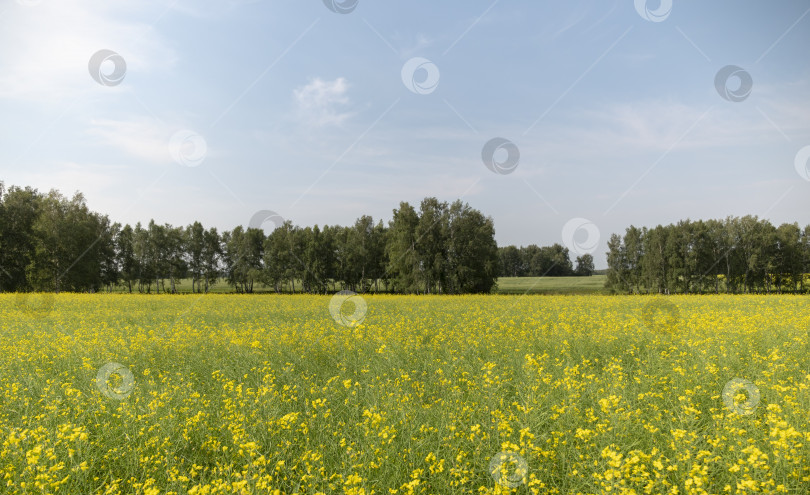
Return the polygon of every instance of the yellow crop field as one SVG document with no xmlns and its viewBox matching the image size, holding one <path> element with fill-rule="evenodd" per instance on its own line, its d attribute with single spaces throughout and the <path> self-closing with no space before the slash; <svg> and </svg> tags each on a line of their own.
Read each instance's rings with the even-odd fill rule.
<svg viewBox="0 0 810 495">
<path fill-rule="evenodd" d="M 434 296 L 117 295 L 105 294 L 14 295 L 0 295 L 0 493 L 143 494 L 341 493 L 366 494 L 614 493 L 619 494 L 810 493 L 810 298 L 798 296 Z"/>
</svg>

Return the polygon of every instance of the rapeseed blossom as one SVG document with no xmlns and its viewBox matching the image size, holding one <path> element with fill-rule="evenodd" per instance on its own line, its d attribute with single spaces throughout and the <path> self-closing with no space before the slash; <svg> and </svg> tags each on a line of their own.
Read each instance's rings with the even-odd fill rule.
<svg viewBox="0 0 810 495">
<path fill-rule="evenodd" d="M 647 297 L 362 296 L 367 313 L 351 325 L 341 325 L 327 296 L 160 295 L 58 294 L 49 312 L 26 312 L 16 305 L 14 295 L 0 295 L 0 493 L 274 494 L 591 493 L 639 494 L 810 493 L 810 339 L 810 300 L 794 296 L 672 296 L 663 304 Z"/>
</svg>

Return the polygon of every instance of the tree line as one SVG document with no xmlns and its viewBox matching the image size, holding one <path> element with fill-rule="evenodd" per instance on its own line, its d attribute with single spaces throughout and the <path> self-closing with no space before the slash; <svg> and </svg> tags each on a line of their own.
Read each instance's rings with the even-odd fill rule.
<svg viewBox="0 0 810 495">
<path fill-rule="evenodd" d="M 89 210 L 81 192 L 68 199 L 54 189 L 45 195 L 29 187 L 6 187 L 0 181 L 0 291 L 109 291 L 122 288 L 128 292 L 176 292 L 181 279 L 191 279 L 192 292 L 206 292 L 222 278 L 238 292 L 251 293 L 257 284 L 271 287 L 276 291 L 323 293 L 344 289 L 360 292 L 432 293 L 453 294 L 490 292 L 495 286 L 500 261 L 492 219 L 458 200 L 450 204 L 426 197 L 417 209 L 406 202 L 400 203 L 388 225 L 364 215 L 351 226 L 298 227 L 286 220 L 268 234 L 260 228 L 239 226 L 221 233 L 196 222 L 184 227 L 156 223 L 124 225 L 110 221 L 109 217 Z"/>
<path fill-rule="evenodd" d="M 606 286 L 616 292 L 626 293 L 744 293 L 805 292 L 807 280 L 805 275 L 810 269 L 810 225 L 801 228 L 798 223 L 785 223 L 776 227 L 766 220 L 751 215 L 742 217 L 729 217 L 724 220 L 691 221 L 687 219 L 674 224 L 652 228 L 629 226 L 623 236 L 613 233 L 608 242 L 607 261 L 608 265 Z"/>
<path fill-rule="evenodd" d="M 496 246 L 493 220 L 458 200 L 450 204 L 426 197 L 417 208 L 402 201 L 387 225 L 364 214 L 351 226 L 298 227 L 286 220 L 268 234 L 260 228 L 239 226 L 223 233 L 196 222 L 184 227 L 156 223 L 123 225 L 88 209 L 81 192 L 68 199 L 52 189 L 47 195 L 31 188 L 9 187 L 0 182 L 0 291 L 79 291 L 176 292 L 179 281 L 190 279 L 192 292 L 205 292 L 223 280 L 238 292 L 251 293 L 257 284 L 278 291 L 325 293 L 333 291 L 458 294 L 492 292 L 499 277 L 592 275 L 594 271 L 593 256 L 584 253 L 572 264 L 568 249 L 560 245 Z M 618 293 L 805 292 L 810 264 L 810 225 L 802 229 L 795 223 L 775 227 L 765 220 L 749 216 L 721 220 L 685 221 L 649 229 L 630 226 L 622 237 L 614 233 L 608 242 L 606 287 Z"/>
<path fill-rule="evenodd" d="M 572 265 L 568 248 L 556 243 L 551 246 L 540 247 L 534 244 L 524 247 L 517 247 L 512 245 L 499 248 L 500 269 L 499 275 L 503 277 L 522 277 L 527 276 L 531 277 L 550 276 L 590 276 L 594 274 L 594 262 L 592 254 L 584 254 L 576 257 L 576 266 Z"/>
</svg>

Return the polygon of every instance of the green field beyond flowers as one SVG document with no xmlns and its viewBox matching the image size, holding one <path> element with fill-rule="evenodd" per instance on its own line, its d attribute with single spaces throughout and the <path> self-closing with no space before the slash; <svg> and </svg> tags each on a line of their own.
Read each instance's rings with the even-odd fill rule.
<svg viewBox="0 0 810 495">
<path fill-rule="evenodd" d="M 572 276 L 558 277 L 500 277 L 497 281 L 497 288 L 493 291 L 498 294 L 600 294 L 609 292 L 605 287 L 606 275 L 596 275 L 587 277 L 576 277 Z M 217 284 L 209 286 L 209 293 L 234 293 L 236 289 L 221 278 Z M 191 293 L 192 279 L 181 279 L 176 288 L 179 293 Z M 255 293 L 275 293 L 274 288 L 257 284 L 253 289 Z M 288 293 L 292 291 L 291 284 L 285 284 L 281 286 L 282 293 Z M 119 293 L 127 290 L 122 286 L 115 286 L 114 291 Z M 299 292 L 301 288 L 300 281 L 296 281 L 296 288 Z M 381 283 L 377 285 L 382 292 L 385 285 Z M 165 287 L 170 288 L 169 284 L 165 282 Z M 132 291 L 138 291 L 136 286 Z M 156 287 L 152 287 L 153 292 Z"/>
<path fill-rule="evenodd" d="M 799 296 L 681 296 L 665 298 L 618 296 L 375 296 L 97 295 L 20 296 L 0 294 L 0 449 L 2 493 L 153 494 L 344 493 L 351 494 L 572 493 L 810 493 L 810 299 Z"/>
</svg>

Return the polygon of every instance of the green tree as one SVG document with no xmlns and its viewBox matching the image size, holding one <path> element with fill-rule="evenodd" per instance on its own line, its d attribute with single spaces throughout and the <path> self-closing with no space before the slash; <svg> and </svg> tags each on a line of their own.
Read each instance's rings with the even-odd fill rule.
<svg viewBox="0 0 810 495">
<path fill-rule="evenodd" d="M 448 225 L 447 256 L 445 282 L 445 292 L 454 293 L 490 293 L 495 286 L 500 266 L 497 244 L 494 237 L 495 232 L 493 220 L 460 201 L 456 201 L 447 209 Z"/>
<path fill-rule="evenodd" d="M 548 246 L 540 247 L 542 253 L 541 258 L 548 263 L 548 268 L 543 271 L 543 275 L 552 276 L 569 276 L 574 275 L 574 268 L 570 256 L 568 248 L 558 243 Z"/>
<path fill-rule="evenodd" d="M 523 276 L 522 258 L 519 249 L 513 245 L 511 245 L 499 248 L 500 264 L 501 269 L 499 275 L 505 277 L 516 277 Z"/>
<path fill-rule="evenodd" d="M 113 240 L 114 236 L 108 219 L 88 210 L 82 193 L 77 193 L 69 200 L 54 190 L 42 198 L 39 211 L 31 227 L 35 241 L 33 255 L 27 270 L 27 276 L 32 286 L 38 290 L 73 291 L 97 291 L 109 280 L 114 281 L 116 277 L 114 262 Z"/>
<path fill-rule="evenodd" d="M 668 284 L 666 250 L 668 233 L 668 229 L 660 225 L 654 228 L 646 231 L 643 241 L 643 248 L 644 256 L 641 262 L 641 268 L 643 276 L 643 285 L 654 292 L 661 293 L 669 293 L 670 289 Z"/>
<path fill-rule="evenodd" d="M 114 286 L 118 284 L 121 278 L 121 268 L 117 251 L 117 240 L 121 229 L 121 225 L 117 223 L 110 223 L 108 216 L 101 216 L 94 213 L 92 214 L 98 229 L 98 258 L 100 266 L 100 277 L 102 285 L 106 288 L 108 292 L 112 292 Z"/>
<path fill-rule="evenodd" d="M 388 236 L 388 231 L 381 219 L 371 230 L 369 247 L 368 251 L 369 261 L 369 276 L 374 280 L 375 292 L 379 292 L 379 282 L 382 280 L 387 286 L 387 278 L 386 267 L 388 263 L 386 252 L 386 244 Z"/>
<path fill-rule="evenodd" d="M 303 278 L 302 280 L 303 290 L 314 293 L 326 293 L 328 286 L 328 279 L 334 251 L 331 245 L 331 238 L 328 234 L 324 234 L 316 224 L 313 228 L 302 229 L 306 233 L 302 260 L 304 267 Z"/>
<path fill-rule="evenodd" d="M 423 200 L 420 206 L 419 219 L 415 230 L 416 238 L 415 246 L 420 266 L 422 289 L 425 293 L 439 293 L 446 282 L 448 271 L 446 266 L 448 237 L 447 203 L 441 202 L 431 197 Z"/>
<path fill-rule="evenodd" d="M 422 280 L 421 276 L 420 261 L 416 249 L 417 236 L 416 231 L 419 221 L 419 217 L 413 207 L 406 202 L 401 202 L 399 208 L 393 210 L 393 217 L 389 224 L 388 241 L 386 245 L 386 250 L 388 258 L 388 267 L 387 271 L 390 275 L 393 290 L 397 292 L 413 293 L 418 291 Z"/>
<path fill-rule="evenodd" d="M 166 261 L 167 274 L 170 281 L 170 290 L 173 294 L 177 292 L 176 284 L 178 280 L 183 278 L 187 275 L 188 267 L 186 260 L 186 252 L 187 250 L 185 233 L 183 227 L 176 227 L 166 224 L 164 226 L 163 251 Z"/>
<path fill-rule="evenodd" d="M 240 293 L 252 293 L 256 281 L 261 280 L 264 276 L 263 264 L 265 236 L 261 229 L 251 228 L 244 230 L 241 226 L 237 226 L 232 232 L 227 232 L 223 235 L 225 267 L 227 280 Z"/>
<path fill-rule="evenodd" d="M 212 227 L 204 233 L 203 238 L 202 264 L 203 272 L 204 292 L 208 293 L 209 287 L 216 284 L 220 274 L 220 261 L 223 253 L 221 239 L 217 229 Z"/>
<path fill-rule="evenodd" d="M 42 202 L 42 195 L 30 187 L 22 189 L 13 185 L 6 191 L 0 181 L 0 195 L 2 211 L 0 218 L 0 289 L 4 291 L 26 291 L 32 288 L 26 272 L 34 257 L 36 241 L 33 226 L 39 215 L 40 206 Z"/>
<path fill-rule="evenodd" d="M 62 228 L 66 225 L 67 207 L 65 199 L 55 191 L 51 191 L 48 195 L 42 197 L 38 213 L 31 227 L 35 241 L 30 263 L 26 271 L 27 278 L 32 287 L 37 290 L 58 292 L 63 289 L 61 273 L 68 268 L 69 258 L 72 251 L 72 243 L 70 239 L 63 239 L 66 233 Z"/>
<path fill-rule="evenodd" d="M 607 263 L 608 265 L 605 287 L 615 292 L 628 292 L 632 290 L 631 286 L 628 282 L 628 278 L 630 271 L 625 248 L 622 242 L 622 237 L 617 234 L 612 234 L 608 241 Z"/>
<path fill-rule="evenodd" d="M 801 285 L 804 271 L 802 236 L 802 231 L 797 223 L 790 224 L 784 223 L 777 228 L 775 234 L 776 241 L 774 261 L 774 272 L 775 284 L 779 293 L 784 289 L 795 293 Z"/>
<path fill-rule="evenodd" d="M 138 266 L 134 251 L 134 231 L 130 225 L 125 225 L 117 234 L 115 242 L 116 244 L 117 262 L 120 270 L 121 279 L 125 284 L 128 292 L 131 294 L 133 283 L 138 281 Z"/>
<path fill-rule="evenodd" d="M 540 247 L 534 244 L 531 244 L 521 249 L 521 253 L 525 270 L 527 276 L 543 276 L 547 275 L 552 263 L 550 259 L 547 258 L 547 252 L 542 250 Z"/>
<path fill-rule="evenodd" d="M 577 275 L 582 276 L 592 276 L 595 270 L 593 256 L 589 254 L 584 254 L 577 257 L 576 260 L 576 267 L 574 270 Z"/>
<path fill-rule="evenodd" d="M 627 228 L 623 239 L 626 267 L 625 280 L 633 292 L 640 292 L 642 277 L 642 268 L 641 261 L 644 255 L 643 246 L 644 230 L 631 226 Z"/>
<path fill-rule="evenodd" d="M 188 272 L 192 280 L 192 292 L 202 292 L 202 286 L 205 269 L 204 252 L 206 248 L 205 229 L 200 222 L 197 221 L 187 226 L 184 233 L 186 249 L 187 263 Z"/>
<path fill-rule="evenodd" d="M 282 225 L 273 230 L 266 239 L 264 245 L 264 279 L 267 284 L 273 286 L 276 292 L 280 292 L 285 283 L 290 283 L 293 293 L 295 290 L 296 260 L 293 252 L 295 228 L 290 221 L 285 221 Z"/>
</svg>

